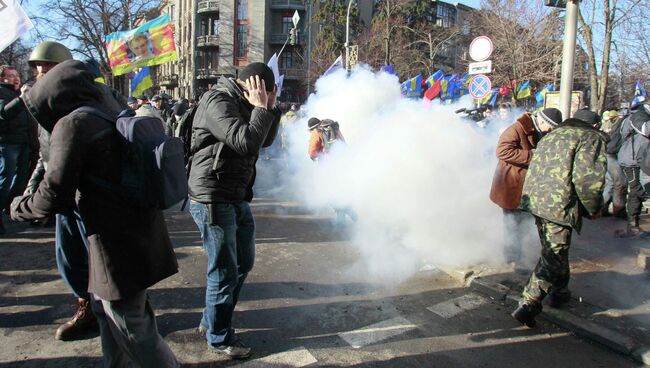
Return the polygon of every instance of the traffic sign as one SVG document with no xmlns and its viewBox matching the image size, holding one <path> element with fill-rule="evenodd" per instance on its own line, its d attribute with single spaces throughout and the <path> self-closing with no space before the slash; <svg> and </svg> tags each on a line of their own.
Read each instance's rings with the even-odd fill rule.
<svg viewBox="0 0 650 368">
<path fill-rule="evenodd" d="M 292 18 L 292 23 L 293 21 L 294 28 L 297 27 L 298 21 L 299 23 L 300 17 L 298 11 L 296 10 Z"/>
<path fill-rule="evenodd" d="M 493 50 L 493 44 L 490 38 L 486 36 L 479 36 L 474 39 L 470 44 L 469 48 L 469 52 L 470 56 L 473 60 L 478 62 L 486 60 L 489 58 Z"/>
<path fill-rule="evenodd" d="M 487 96 L 491 91 L 491 87 L 492 87 L 490 79 L 484 75 L 480 74 L 473 77 L 470 83 L 469 90 L 471 96 L 476 99 L 481 99 Z"/>
<path fill-rule="evenodd" d="M 469 70 L 468 74 L 473 75 L 478 74 L 489 73 L 491 72 L 492 62 L 491 60 L 487 60 L 485 61 L 479 62 L 469 63 Z"/>
</svg>

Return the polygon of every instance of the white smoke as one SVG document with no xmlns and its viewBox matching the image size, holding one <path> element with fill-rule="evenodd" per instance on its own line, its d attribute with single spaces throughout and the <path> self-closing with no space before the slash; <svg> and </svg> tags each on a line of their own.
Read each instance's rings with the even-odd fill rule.
<svg viewBox="0 0 650 368">
<path fill-rule="evenodd" d="M 400 281 L 410 276 L 424 264 L 467 266 L 483 262 L 502 262 L 502 211 L 488 199 L 496 162 L 495 148 L 499 132 L 505 124 L 493 124 L 482 130 L 453 112 L 460 107 L 470 107 L 471 101 L 468 96 L 452 106 L 441 105 L 436 99 L 429 107 L 419 101 L 402 98 L 398 78 L 385 73 L 375 73 L 364 67 L 359 67 L 349 76 L 342 70 L 317 80 L 316 90 L 301 109 L 304 114 L 300 121 L 287 127 L 286 133 L 289 144 L 288 160 L 292 163 L 294 174 L 290 180 L 291 192 L 299 194 L 302 200 L 311 206 L 350 207 L 359 217 L 353 225 L 353 243 L 359 249 L 365 272 L 372 278 L 387 281 Z M 309 135 L 307 120 L 311 117 L 338 121 L 348 145 L 335 147 L 327 158 L 315 164 L 307 155 Z"/>
</svg>

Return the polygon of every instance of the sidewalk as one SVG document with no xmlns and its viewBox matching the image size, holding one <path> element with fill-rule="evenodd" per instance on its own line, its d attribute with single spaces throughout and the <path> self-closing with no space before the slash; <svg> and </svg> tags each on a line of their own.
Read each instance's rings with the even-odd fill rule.
<svg viewBox="0 0 650 368">
<path fill-rule="evenodd" d="M 627 224 L 624 220 L 609 217 L 593 221 L 585 221 L 581 235 L 574 233 L 570 252 L 572 301 L 561 309 L 555 309 L 545 306 L 541 316 L 583 337 L 597 342 L 625 355 L 629 355 L 639 362 L 650 365 L 650 271 L 642 269 L 643 265 L 638 263 L 639 253 L 650 252 L 650 239 L 625 239 L 615 238 L 613 234 L 616 229 L 624 229 Z M 461 270 L 446 270 L 449 274 L 503 302 L 514 309 L 522 289 L 530 274 L 515 273 L 512 266 L 488 266 L 483 265 Z M 650 231 L 650 215 L 644 215 L 642 226 L 646 231 Z"/>
</svg>

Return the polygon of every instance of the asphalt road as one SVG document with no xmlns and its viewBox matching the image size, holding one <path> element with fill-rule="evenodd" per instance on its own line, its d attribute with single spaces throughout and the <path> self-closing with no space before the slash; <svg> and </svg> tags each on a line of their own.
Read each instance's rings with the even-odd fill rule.
<svg viewBox="0 0 650 368">
<path fill-rule="evenodd" d="M 543 321 L 533 330 L 522 327 L 509 316 L 510 310 L 499 301 L 463 286 L 436 269 L 423 271 L 399 285 L 384 285 L 370 279 L 359 265 L 357 253 L 345 230 L 331 225 L 332 214 L 327 209 L 314 213 L 293 205 L 260 198 L 254 204 L 258 229 L 256 266 L 246 282 L 233 320 L 239 337 L 254 349 L 254 356 L 246 362 L 229 361 L 208 352 L 203 339 L 193 332 L 200 320 L 205 282 L 205 259 L 196 227 L 187 213 L 168 212 L 168 225 L 179 259 L 180 273 L 155 286 L 149 293 L 158 317 L 159 330 L 185 367 L 243 366 L 248 367 L 542 367 L 636 367 L 635 363 L 600 346 L 586 341 Z M 74 342 L 59 342 L 52 338 L 57 325 L 71 315 L 73 299 L 56 273 L 52 230 L 13 225 L 9 230 L 30 232 L 4 236 L 0 244 L 0 367 L 96 367 L 101 363 L 101 349 L 97 336 Z"/>
</svg>

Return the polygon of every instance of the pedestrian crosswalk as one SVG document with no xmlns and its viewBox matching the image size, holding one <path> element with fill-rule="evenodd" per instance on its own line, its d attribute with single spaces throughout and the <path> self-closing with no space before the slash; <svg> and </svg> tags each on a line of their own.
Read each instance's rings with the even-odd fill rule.
<svg viewBox="0 0 650 368">
<path fill-rule="evenodd" d="M 270 355 L 256 359 L 234 366 L 238 368 L 294 368 L 305 367 L 317 363 L 316 359 L 305 347 L 298 347 L 298 348 L 283 352 Z"/>
</svg>

